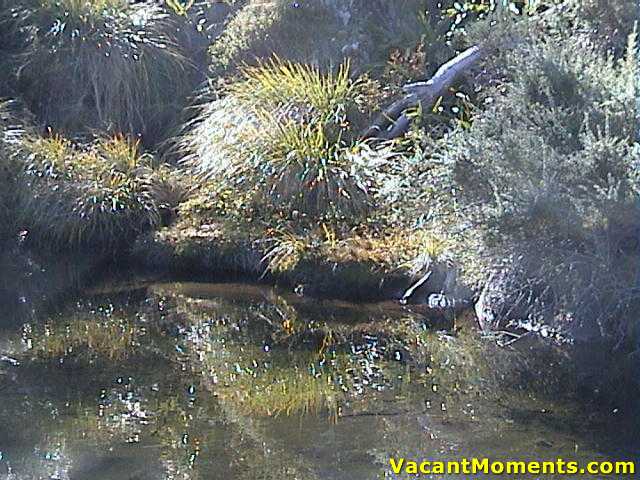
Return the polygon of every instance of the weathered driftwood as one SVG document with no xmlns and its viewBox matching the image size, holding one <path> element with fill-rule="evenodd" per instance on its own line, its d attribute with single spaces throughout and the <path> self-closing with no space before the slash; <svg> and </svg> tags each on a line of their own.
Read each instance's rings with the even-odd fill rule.
<svg viewBox="0 0 640 480">
<path fill-rule="evenodd" d="M 370 128 L 363 134 L 363 138 L 377 138 L 387 140 L 394 139 L 406 133 L 410 125 L 408 110 L 419 106 L 425 110 L 430 109 L 437 100 L 456 80 L 482 57 L 484 50 L 478 46 L 469 48 L 441 66 L 430 80 L 406 85 L 402 88 L 406 95 L 392 104 L 381 113 Z"/>
</svg>

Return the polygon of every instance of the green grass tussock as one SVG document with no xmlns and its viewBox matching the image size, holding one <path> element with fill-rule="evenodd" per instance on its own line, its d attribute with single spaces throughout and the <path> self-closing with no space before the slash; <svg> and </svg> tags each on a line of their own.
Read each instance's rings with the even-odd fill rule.
<svg viewBox="0 0 640 480">
<path fill-rule="evenodd" d="M 294 212 L 314 219 L 362 217 L 373 207 L 376 185 L 376 166 L 391 154 L 387 149 L 376 149 L 356 138 L 368 115 L 368 109 L 377 91 L 378 85 L 364 77 L 351 79 L 348 63 L 343 64 L 336 74 L 323 74 L 315 67 L 274 59 L 256 66 L 242 69 L 242 79 L 229 87 L 225 97 L 204 106 L 201 116 L 183 138 L 181 146 L 186 153 L 185 159 L 196 171 L 210 180 L 215 179 L 223 189 L 232 189 L 246 200 L 247 207 L 259 211 L 277 211 L 286 216 Z"/>
<path fill-rule="evenodd" d="M 159 223 L 158 208 L 151 192 L 151 157 L 139 153 L 139 143 L 123 137 L 111 137 L 100 139 L 88 146 L 80 146 L 56 134 L 46 137 L 31 137 L 26 139 L 22 148 L 23 154 L 27 159 L 26 176 L 27 189 L 21 199 L 21 221 L 43 247 L 55 249 L 84 248 L 90 247 L 99 250 L 114 248 L 125 245 L 137 235 L 154 227 Z"/>
<path fill-rule="evenodd" d="M 13 29 L 17 50 L 12 58 L 17 72 L 17 85 L 26 102 L 41 121 L 59 131 L 81 133 L 93 129 L 143 135 L 145 141 L 159 140 L 182 107 L 190 83 L 183 81 L 189 74 L 189 62 L 177 44 L 174 36 L 176 25 L 172 16 L 154 2 L 129 2 L 125 0 L 18 0 L 12 6 L 1 11 L 0 25 Z"/>
<path fill-rule="evenodd" d="M 0 241 L 7 239 L 15 233 L 17 211 L 18 193 L 20 189 L 21 165 L 16 155 L 17 146 L 25 131 L 15 102 L 0 99 L 0 223 L 4 226 L 0 232 Z"/>
</svg>

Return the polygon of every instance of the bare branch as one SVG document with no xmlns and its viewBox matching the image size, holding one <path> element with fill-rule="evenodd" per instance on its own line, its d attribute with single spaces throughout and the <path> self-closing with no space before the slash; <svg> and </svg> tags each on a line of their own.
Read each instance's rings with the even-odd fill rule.
<svg viewBox="0 0 640 480">
<path fill-rule="evenodd" d="M 457 79 L 480 59 L 484 53 L 484 49 L 478 46 L 472 46 L 441 66 L 432 78 L 425 82 L 419 82 L 405 85 L 403 89 L 407 95 L 388 106 L 362 136 L 366 138 L 394 139 L 400 136 L 408 130 L 411 121 L 407 113 L 408 109 L 420 106 L 425 110 L 429 109 L 436 101 Z"/>
</svg>

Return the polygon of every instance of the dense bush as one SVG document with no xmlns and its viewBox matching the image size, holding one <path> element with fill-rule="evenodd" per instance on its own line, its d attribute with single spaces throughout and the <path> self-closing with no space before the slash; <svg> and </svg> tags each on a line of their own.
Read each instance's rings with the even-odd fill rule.
<svg viewBox="0 0 640 480">
<path fill-rule="evenodd" d="M 57 129 L 73 133 L 98 128 L 110 131 L 145 135 L 145 141 L 157 139 L 182 106 L 189 82 L 184 80 L 189 65 L 174 39 L 175 26 L 169 14 L 154 2 L 130 2 L 126 0 L 18 0 L 0 8 L 0 24 L 4 31 L 10 31 L 15 50 L 12 57 L 19 89 L 29 107 L 45 123 Z"/>
<path fill-rule="evenodd" d="M 568 28 L 578 29 L 583 33 L 617 57 L 621 57 L 625 54 L 628 36 L 634 31 L 634 21 L 638 19 L 637 3 L 632 0 L 621 0 L 614 2 L 603 0 L 566 0 L 562 6 L 566 11 L 560 18 L 569 19 Z"/>
<path fill-rule="evenodd" d="M 210 50 L 214 75 L 247 63 L 252 64 L 276 55 L 284 59 L 316 65 L 322 68 L 337 67 L 347 56 L 358 70 L 362 67 L 376 67 L 386 62 L 393 48 L 411 48 L 423 40 L 430 45 L 437 43 L 438 47 L 429 51 L 430 62 L 436 64 L 447 55 L 448 50 L 440 34 L 444 33 L 439 21 L 441 4 L 432 0 L 402 0 L 391 3 L 385 0 L 358 0 L 347 3 L 333 0 L 304 0 L 299 2 L 252 0 L 237 12 L 222 34 L 213 44 Z"/>
<path fill-rule="evenodd" d="M 47 137 L 31 136 L 23 141 L 20 153 L 25 160 L 26 184 L 20 199 L 21 224 L 29 233 L 29 237 L 45 248 L 58 249 L 91 248 L 95 250 L 106 250 L 124 246 L 139 234 L 158 224 L 159 218 L 157 206 L 152 194 L 150 158 L 138 152 L 138 143 L 122 137 L 113 137 L 101 139 L 88 146 L 77 145 L 62 137 L 53 135 Z"/>
<path fill-rule="evenodd" d="M 336 74 L 322 74 L 317 68 L 276 60 L 256 66 L 243 69 L 241 79 L 228 87 L 225 97 L 205 105 L 201 116 L 184 138 L 182 146 L 187 152 L 186 160 L 201 174 L 242 195 L 258 209 L 275 209 L 288 214 L 294 211 L 315 218 L 360 217 L 371 208 L 375 187 L 375 163 L 383 160 L 384 156 L 356 138 L 368 115 L 368 105 L 377 92 L 376 84 L 364 77 L 354 80 L 350 78 L 348 64 L 344 64 Z"/>
<path fill-rule="evenodd" d="M 430 160 L 417 167 L 412 187 L 422 192 L 421 202 L 428 198 L 433 209 L 431 218 L 446 222 L 456 218 L 458 231 L 483 233 L 475 245 L 477 258 L 486 257 L 480 267 L 486 276 L 497 263 L 510 274 L 494 326 L 537 328 L 544 323 L 580 339 L 602 339 L 612 348 L 637 349 L 634 312 L 638 306 L 636 283 L 640 257 L 635 238 L 640 227 L 638 214 L 638 147 L 636 140 L 635 84 L 637 73 L 635 38 L 630 39 L 626 57 L 611 57 L 607 38 L 598 43 L 573 16 L 552 19 L 500 24 L 498 29 L 514 48 L 499 47 L 496 55 L 485 62 L 483 74 L 494 71 L 492 83 L 484 93 L 482 110 L 476 111 L 472 123 L 461 127 L 440 141 L 431 144 Z M 546 41 L 550 25 L 563 26 L 554 30 L 557 42 Z M 470 244 L 465 241 L 459 250 L 468 250 Z M 427 192 L 417 184 L 430 185 Z"/>
<path fill-rule="evenodd" d="M 456 137 L 462 144 L 452 143 L 451 151 L 456 164 L 457 181 L 464 184 L 466 195 L 490 207 L 492 216 L 504 223 L 523 221 L 520 230 L 521 235 L 567 232 L 574 214 L 594 225 L 606 218 L 609 203 L 628 200 L 634 183 L 631 146 L 634 135 L 634 76 L 636 71 L 632 49 L 628 61 L 616 63 L 577 38 L 560 47 L 536 42 L 520 48 L 520 53 L 509 67 L 513 82 L 508 85 L 506 94 L 491 97 L 492 106 L 477 117 L 468 131 Z M 556 206 L 564 208 L 563 212 L 557 211 Z M 560 215 L 551 218 L 554 211 Z"/>
</svg>

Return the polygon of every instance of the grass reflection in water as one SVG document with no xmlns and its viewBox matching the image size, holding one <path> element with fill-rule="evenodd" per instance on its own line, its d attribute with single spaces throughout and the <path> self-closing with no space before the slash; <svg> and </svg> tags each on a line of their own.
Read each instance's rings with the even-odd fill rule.
<svg viewBox="0 0 640 480">
<path fill-rule="evenodd" d="M 368 305 L 350 305 L 306 299 L 256 287 L 171 284 L 97 291 L 53 314 L 2 334 L 13 349 L 6 352 L 21 365 L 0 365 L 0 394 L 6 407 L 0 410 L 0 479 L 139 479 L 276 478 L 379 478 L 389 454 L 446 455 L 487 449 L 502 455 L 536 451 L 534 440 L 554 438 L 552 450 L 557 453 L 559 440 L 567 449 L 577 432 L 551 432 L 530 414 L 550 404 L 522 393 L 520 417 L 509 416 L 519 407 L 512 391 L 507 407 L 500 399 L 498 384 L 505 385 L 505 371 L 494 367 L 511 363 L 511 375 L 518 372 L 518 357 L 477 340 L 473 335 L 436 333 L 425 328 L 422 318 L 409 312 Z"/>
</svg>

